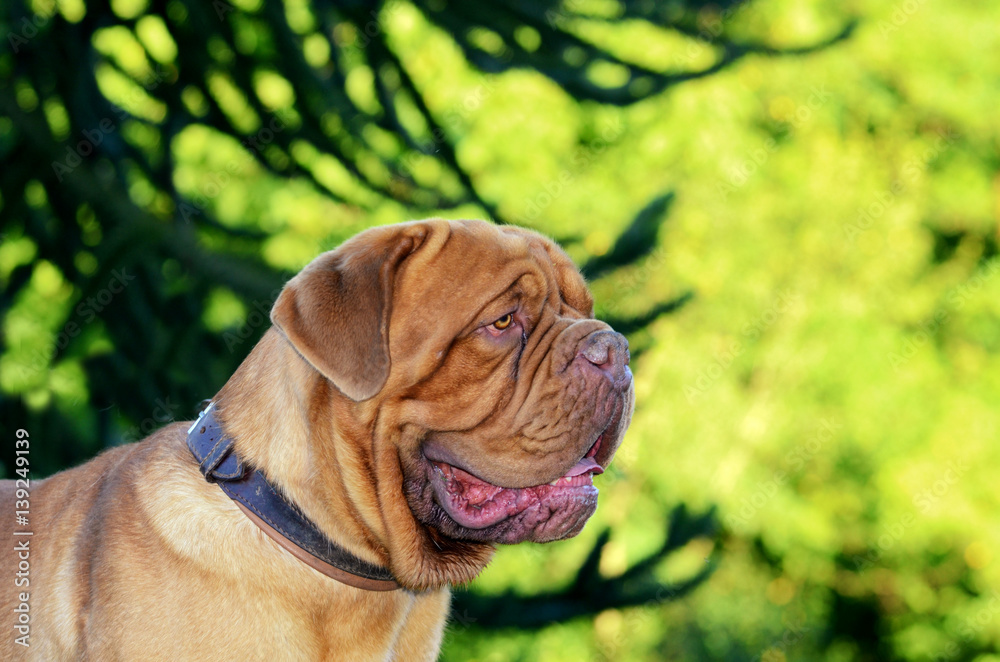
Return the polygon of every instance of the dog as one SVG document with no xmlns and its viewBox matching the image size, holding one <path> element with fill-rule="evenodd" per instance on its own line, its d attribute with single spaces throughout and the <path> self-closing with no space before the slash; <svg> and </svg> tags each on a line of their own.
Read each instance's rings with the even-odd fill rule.
<svg viewBox="0 0 1000 662">
<path fill-rule="evenodd" d="M 226 659 L 434 661 L 441 645 L 453 585 L 470 582 L 487 566 L 497 544 L 562 540 L 577 534 L 597 507 L 593 478 L 609 465 L 634 412 L 634 392 L 626 339 L 593 316 L 593 300 L 579 271 L 556 243 L 529 230 L 483 222 L 432 219 L 368 229 L 314 260 L 284 286 L 271 311 L 272 325 L 196 422 L 169 424 L 141 442 L 109 449 L 91 461 L 30 485 L 30 536 L 15 529 L 1 555 L 8 578 L 30 557 L 29 583 L 2 592 L 0 612 L 15 617 L 15 629 L 0 645 L 4 660 L 187 660 Z M 8 480 L 0 491 L 4 512 L 13 512 L 23 494 Z"/>
</svg>

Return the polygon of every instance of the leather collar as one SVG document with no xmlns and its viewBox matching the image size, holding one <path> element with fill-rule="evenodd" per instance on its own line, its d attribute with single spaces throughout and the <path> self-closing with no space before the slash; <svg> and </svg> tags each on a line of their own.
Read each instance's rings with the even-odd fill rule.
<svg viewBox="0 0 1000 662">
<path fill-rule="evenodd" d="M 387 569 L 364 561 L 328 539 L 298 508 L 281 495 L 259 471 L 245 466 L 234 451 L 234 439 L 227 437 L 215 416 L 214 403 L 208 406 L 188 430 L 187 445 L 199 464 L 199 468 L 208 482 L 215 482 L 262 531 L 300 560 L 322 573 L 347 585 L 371 591 L 386 591 L 400 589 L 399 585 Z"/>
</svg>

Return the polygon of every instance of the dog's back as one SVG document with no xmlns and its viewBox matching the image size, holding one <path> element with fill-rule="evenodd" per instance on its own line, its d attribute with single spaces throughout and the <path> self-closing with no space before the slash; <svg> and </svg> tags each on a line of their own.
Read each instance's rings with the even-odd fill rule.
<svg viewBox="0 0 1000 662">
<path fill-rule="evenodd" d="M 147 455 L 153 442 L 151 438 L 145 442 L 110 449 L 88 463 L 59 473 L 40 481 L 10 480 L 0 481 L 0 507 L 14 519 L 17 525 L 8 531 L 8 542 L 0 551 L 0 567 L 14 573 L 12 590 L 0 592 L 0 611 L 13 615 L 14 637 L 5 637 L 0 644 L 0 659 L 52 660 L 73 658 L 83 654 L 81 634 L 87 625 L 87 609 L 101 556 L 96 553 L 107 530 L 108 517 L 130 506 L 126 483 L 121 475 Z"/>
</svg>

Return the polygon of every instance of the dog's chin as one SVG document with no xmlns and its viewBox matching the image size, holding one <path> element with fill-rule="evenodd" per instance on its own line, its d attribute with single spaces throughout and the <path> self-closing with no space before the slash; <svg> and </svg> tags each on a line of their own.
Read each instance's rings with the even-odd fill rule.
<svg viewBox="0 0 1000 662">
<path fill-rule="evenodd" d="M 413 512 L 421 522 L 454 539 L 489 543 L 512 544 L 526 541 L 547 542 L 576 536 L 596 510 L 598 492 L 592 477 L 605 471 L 595 458 L 600 446 L 599 438 L 592 450 L 564 475 L 549 483 L 521 488 L 511 488 L 494 485 L 453 464 L 421 458 L 422 476 L 408 482 L 407 492 Z"/>
</svg>

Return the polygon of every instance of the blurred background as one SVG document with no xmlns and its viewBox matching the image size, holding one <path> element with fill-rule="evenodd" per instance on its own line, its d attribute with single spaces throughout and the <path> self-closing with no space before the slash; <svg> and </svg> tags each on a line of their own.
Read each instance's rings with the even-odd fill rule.
<svg viewBox="0 0 1000 662">
<path fill-rule="evenodd" d="M 198 401 L 214 395 L 268 326 L 267 313 L 283 281 L 318 254 L 368 226 L 431 216 L 484 218 L 531 227 L 560 240 L 591 281 L 599 315 L 630 336 L 637 395 L 635 421 L 611 471 L 602 476 L 599 512 L 578 539 L 505 548 L 477 582 L 458 590 L 442 660 L 665 660 L 1000 661 L 1000 487 L 1000 260 L 996 253 L 1000 206 L 1000 7 L 984 1 L 878 0 L 863 2 L 581 0 L 450 2 L 446 0 L 9 0 L 0 7 L 0 388 L 5 476 L 13 476 L 13 430 L 30 430 L 32 477 L 39 478 L 194 414 Z"/>
</svg>

